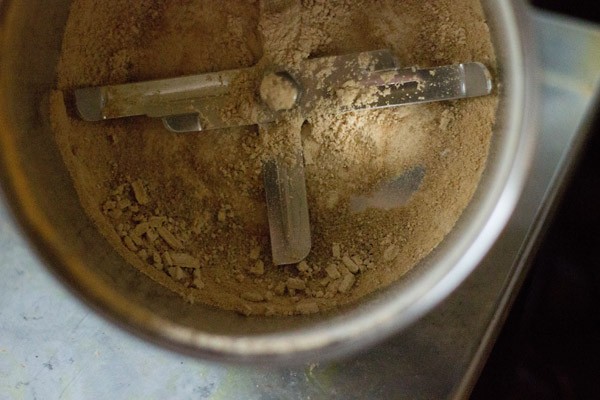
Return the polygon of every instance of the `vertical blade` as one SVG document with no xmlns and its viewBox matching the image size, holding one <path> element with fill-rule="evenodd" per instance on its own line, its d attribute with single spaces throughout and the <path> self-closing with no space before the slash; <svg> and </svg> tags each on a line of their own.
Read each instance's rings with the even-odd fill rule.
<svg viewBox="0 0 600 400">
<path fill-rule="evenodd" d="M 268 161 L 263 165 L 263 177 L 264 181 L 273 261 L 275 265 L 281 265 L 297 263 L 303 260 L 309 253 L 311 246 L 310 226 L 305 181 L 304 167 L 301 147 L 298 147 L 295 163 L 291 164 L 285 160 L 275 158 Z"/>
</svg>

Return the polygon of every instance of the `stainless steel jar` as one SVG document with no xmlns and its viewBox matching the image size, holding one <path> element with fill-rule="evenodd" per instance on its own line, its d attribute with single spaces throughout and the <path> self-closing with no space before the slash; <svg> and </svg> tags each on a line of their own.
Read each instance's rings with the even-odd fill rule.
<svg viewBox="0 0 600 400">
<path fill-rule="evenodd" d="M 50 269 L 80 298 L 103 315 L 136 334 L 167 347 L 206 358 L 246 362 L 297 362 L 331 357 L 367 346 L 406 326 L 425 313 L 452 291 L 476 266 L 498 236 L 513 209 L 526 176 L 534 146 L 536 105 L 532 75 L 534 70 L 527 16 L 522 3 L 516 0 L 495 0 L 483 1 L 499 60 L 499 74 L 501 102 L 487 166 L 475 196 L 453 230 L 436 249 L 401 280 L 351 306 L 320 315 L 282 318 L 246 317 L 198 304 L 191 305 L 129 266 L 98 232 L 83 211 L 51 133 L 46 95 L 53 86 L 61 40 L 70 1 L 52 0 L 41 2 L 4 1 L 0 10 L 1 37 L 0 64 L 0 178 L 4 195 L 23 231 Z"/>
</svg>

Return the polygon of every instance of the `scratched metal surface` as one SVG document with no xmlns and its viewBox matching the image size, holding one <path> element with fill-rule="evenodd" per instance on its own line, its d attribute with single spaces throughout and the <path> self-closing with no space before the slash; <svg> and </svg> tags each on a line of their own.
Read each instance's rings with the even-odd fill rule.
<svg viewBox="0 0 600 400">
<path fill-rule="evenodd" d="M 538 14 L 536 21 L 544 63 L 543 80 L 542 137 L 527 192 L 505 232 L 479 268 L 444 303 L 407 330 L 388 341 L 350 359 L 330 364 L 278 370 L 267 370 L 216 365 L 174 354 L 145 343 L 114 327 L 82 305 L 54 280 L 34 256 L 9 219 L 6 208 L 0 203 L 0 391 L 0 399 L 286 399 L 445 398 L 462 395 L 476 377 L 477 365 L 483 361 L 484 348 L 491 344 L 488 334 L 498 328 L 497 316 L 522 270 L 521 261 L 524 240 L 550 198 L 561 171 L 573 150 L 572 146 L 585 132 L 576 129 L 593 94 L 600 69 L 600 29 Z"/>
</svg>

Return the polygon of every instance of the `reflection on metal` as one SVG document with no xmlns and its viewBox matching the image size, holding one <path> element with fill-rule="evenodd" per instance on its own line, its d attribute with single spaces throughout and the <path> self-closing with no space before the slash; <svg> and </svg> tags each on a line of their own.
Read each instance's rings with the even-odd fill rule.
<svg viewBox="0 0 600 400">
<path fill-rule="evenodd" d="M 398 177 L 380 183 L 372 192 L 365 194 L 357 195 L 350 198 L 350 210 L 354 212 L 360 212 L 370 208 L 376 208 L 386 210 L 397 208 L 406 204 L 414 193 L 418 190 L 425 175 L 425 168 L 419 165 L 406 171 Z"/>
</svg>

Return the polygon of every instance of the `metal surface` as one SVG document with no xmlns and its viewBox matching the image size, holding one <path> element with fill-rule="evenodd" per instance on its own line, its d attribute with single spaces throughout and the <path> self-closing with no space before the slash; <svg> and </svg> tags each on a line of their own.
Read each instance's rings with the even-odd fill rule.
<svg viewBox="0 0 600 400">
<path fill-rule="evenodd" d="M 393 107 L 398 106 L 448 100 L 452 100 L 489 95 L 493 88 L 491 73 L 482 63 L 474 62 L 472 63 L 463 63 L 432 68 L 404 68 L 387 71 L 371 73 L 357 81 L 345 85 L 341 90 L 358 91 L 358 101 L 354 101 L 349 105 L 341 105 L 342 112 Z M 375 86 L 379 92 L 375 100 L 360 101 L 360 91 Z"/>
<path fill-rule="evenodd" d="M 418 165 L 394 179 L 380 183 L 373 192 L 366 195 L 361 195 L 350 197 L 350 210 L 354 212 L 359 212 L 368 208 L 391 209 L 404 205 L 419 188 L 425 176 L 426 172 L 425 167 Z"/>
<path fill-rule="evenodd" d="M 174 132 L 186 132 L 258 124 L 263 132 L 277 127 L 272 122 L 287 119 L 281 112 L 298 106 L 307 118 L 319 104 L 329 99 L 326 108 L 332 113 L 365 110 L 489 95 L 492 91 L 492 77 L 486 66 L 478 62 L 422 69 L 412 68 L 391 68 L 396 64 L 390 51 L 380 50 L 346 55 L 305 60 L 293 76 L 287 71 L 262 73 L 264 68 L 258 67 L 135 83 L 75 89 L 74 94 L 78 113 L 84 120 L 93 121 L 142 115 L 162 118 L 166 128 Z M 311 237 L 300 129 L 289 124 L 289 128 L 298 132 L 292 132 L 294 161 L 288 162 L 277 156 L 263 164 L 263 174 L 272 257 L 275 266 L 298 263 L 308 256 L 311 248 Z M 397 185 L 385 185 L 373 197 L 386 199 L 385 204 L 387 208 L 404 204 L 410 194 L 399 193 Z M 357 211 L 380 203 L 365 198 L 361 207 L 353 207 Z M 288 99 L 282 97 L 281 85 L 287 85 Z M 261 75 L 261 83 L 253 86 L 251 82 Z M 259 87 L 260 100 L 251 94 Z M 240 107 L 240 100 L 248 102 L 247 107 Z M 223 110 L 229 110 L 227 119 L 222 117 Z M 253 110 L 248 113 L 241 113 L 249 108 Z"/>
<path fill-rule="evenodd" d="M 109 119 L 143 115 L 162 119 L 169 130 L 176 132 L 188 132 L 269 123 L 284 117 L 280 111 L 291 109 L 293 105 L 279 109 L 252 95 L 261 85 L 258 81 L 275 73 L 263 74 L 265 68 L 259 67 L 248 68 L 150 81 L 107 86 L 81 88 L 74 90 L 75 104 L 82 119 L 93 122 Z M 492 93 L 492 77 L 486 66 L 477 62 L 429 68 L 396 68 L 393 56 L 387 49 L 367 52 L 305 60 L 296 72 L 278 71 L 292 79 L 301 95 L 296 94 L 292 100 L 306 117 L 324 100 L 328 99 L 327 108 L 332 113 L 337 113 L 483 96 Z M 228 112 L 224 118 L 223 110 L 237 110 Z"/>
<path fill-rule="evenodd" d="M 0 291 L 0 399 L 70 398 L 227 399 L 261 400 L 287 398 L 300 399 L 432 399 L 465 398 L 477 375 L 526 268 L 527 257 L 555 195 L 586 133 L 583 118 L 597 86 L 600 58 L 600 28 L 539 14 L 535 19 L 536 35 L 539 39 L 544 68 L 538 71 L 543 94 L 541 138 L 525 193 L 507 227 L 483 262 L 453 294 L 426 316 L 397 336 L 353 358 L 331 364 L 308 364 L 303 367 L 287 369 L 271 369 L 227 367 L 194 360 L 161 350 L 126 334 L 81 305 L 47 273 L 10 220 L 10 215 L 4 207 L 0 207 L 0 267 L 3 272 Z"/>
<path fill-rule="evenodd" d="M 255 95 L 267 70 L 262 65 L 248 68 L 157 80 L 117 85 L 76 89 L 74 93 L 79 114 L 83 119 L 91 121 L 140 115 L 163 118 L 173 121 L 183 115 L 187 122 L 190 115 L 196 115 L 198 130 L 191 125 L 189 131 L 226 128 L 230 127 L 270 123 L 281 117 L 281 113 L 270 109 L 264 102 L 258 100 Z M 307 113 L 315 100 L 326 97 L 330 89 L 338 87 L 350 79 L 358 79 L 368 72 L 357 62 L 360 58 L 376 70 L 393 68 L 395 64 L 392 56 L 386 49 L 367 52 L 311 59 L 302 62 L 299 71 L 288 72 L 301 88 L 302 94 L 298 107 Z M 236 113 L 222 114 L 223 109 L 236 110 Z M 320 73 L 321 79 L 315 77 Z"/>
<path fill-rule="evenodd" d="M 290 161 L 280 158 L 276 158 L 266 161 L 262 169 L 265 190 L 272 256 L 273 264 L 278 265 L 294 264 L 301 261 L 309 254 L 311 247 L 311 236 L 305 179 L 304 162 L 301 143 L 300 131 L 302 127 L 298 126 L 292 137 L 296 139 L 294 143 L 289 143 L 294 148 L 295 159 Z M 295 128 L 289 124 L 290 130 Z"/>
<path fill-rule="evenodd" d="M 452 292 L 473 270 L 496 240 L 512 211 L 524 182 L 532 155 L 536 130 L 531 124 L 535 112 L 523 110 L 536 104 L 532 89 L 533 58 L 523 58 L 524 52 L 530 53 L 519 33 L 523 28 L 523 37 L 528 37 L 524 6 L 519 0 L 487 1 L 483 3 L 486 13 L 495 17 L 488 19 L 500 64 L 500 109 L 487 163 L 474 199 L 465 210 L 455 227 L 439 246 L 401 279 L 354 304 L 318 315 L 283 318 L 244 317 L 200 304 L 189 304 L 128 265 L 98 232 L 83 211 L 53 140 L 40 94 L 49 92 L 54 84 L 54 68 L 60 47 L 61 29 L 67 16 L 68 0 L 53 0 L 53 2 L 6 2 L 2 10 L 3 41 L 0 76 L 0 129 L 0 179 L 13 212 L 30 241 L 53 272 L 79 297 L 100 313 L 140 336 L 183 353 L 191 353 L 202 358 L 266 364 L 300 362 L 317 358 L 323 360 L 357 351 L 390 336 L 425 314 Z"/>
</svg>

